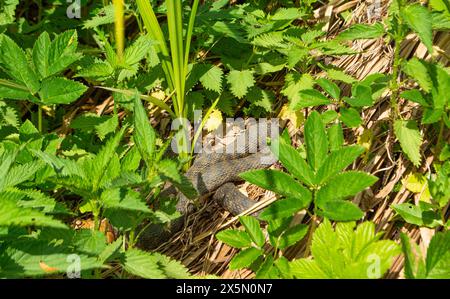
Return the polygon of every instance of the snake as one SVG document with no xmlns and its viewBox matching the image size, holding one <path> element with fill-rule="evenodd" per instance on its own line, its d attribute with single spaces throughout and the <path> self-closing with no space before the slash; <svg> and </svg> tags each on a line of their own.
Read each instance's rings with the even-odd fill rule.
<svg viewBox="0 0 450 299">
<path fill-rule="evenodd" d="M 277 160 L 276 156 L 271 152 L 269 147 L 263 139 L 270 135 L 271 127 L 267 125 L 267 134 L 250 134 L 248 128 L 236 135 L 232 142 L 232 149 L 236 150 L 238 140 L 245 140 L 245 146 L 237 153 L 229 153 L 223 144 L 218 145 L 212 152 L 199 153 L 185 175 L 197 192 L 198 196 L 196 200 L 190 200 L 172 185 L 167 186 L 160 194 L 161 197 L 168 197 L 175 196 L 178 200 L 175 209 L 182 215 L 172 220 L 166 225 L 156 224 L 147 225 L 140 235 L 137 246 L 146 250 L 151 250 L 156 248 L 167 241 L 183 228 L 186 217 L 195 211 L 195 203 L 201 198 L 206 198 L 210 197 L 226 210 L 235 216 L 240 214 L 254 206 L 256 202 L 250 199 L 241 192 L 234 183 L 244 180 L 238 175 L 247 171 L 267 168 L 274 164 Z M 243 133 L 246 139 L 238 139 Z M 251 150 L 257 148 L 256 152 Z M 258 143 L 258 147 L 254 146 Z"/>
</svg>

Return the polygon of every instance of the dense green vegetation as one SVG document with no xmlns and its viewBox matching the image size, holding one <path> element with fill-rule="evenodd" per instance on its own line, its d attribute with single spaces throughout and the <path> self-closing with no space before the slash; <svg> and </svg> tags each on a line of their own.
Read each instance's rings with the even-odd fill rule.
<svg viewBox="0 0 450 299">
<path fill-rule="evenodd" d="M 127 1 L 81 1 L 80 17 L 69 18 L 67 12 L 72 9 L 66 1 L 26 1 L 6 0 L 0 2 L 0 278 L 50 277 L 115 278 L 184 278 L 218 273 L 197 273 L 176 259 L 160 251 L 146 251 L 135 245 L 148 224 L 166 224 L 179 216 L 174 201 L 164 201 L 158 196 L 166 183 L 171 183 L 188 198 L 195 200 L 198 194 L 184 174 L 195 157 L 193 148 L 202 131 L 213 131 L 226 117 L 281 118 L 294 132 L 286 129 L 278 139 L 270 141 L 272 150 L 278 154 L 279 164 L 275 168 L 244 172 L 239 176 L 247 182 L 274 193 L 277 199 L 256 216 L 243 215 L 230 222 L 234 227 L 213 231 L 215 241 L 237 249 L 227 261 L 229 270 L 250 269 L 256 278 L 383 278 L 398 260 L 405 278 L 450 278 L 450 236 L 449 232 L 450 172 L 450 73 L 448 52 L 435 45 L 438 34 L 447 38 L 450 27 L 450 2 L 446 0 L 418 1 L 394 0 L 386 7 L 386 16 L 369 24 L 359 23 L 344 27 L 335 34 L 327 34 L 326 24 L 313 13 L 329 1 L 254 0 L 250 1 L 206 0 Z M 372 216 L 375 212 L 362 208 L 354 198 L 370 190 L 382 190 L 390 181 L 372 161 L 376 154 L 366 112 L 379 109 L 384 102 L 388 103 L 388 116 L 378 128 L 391 144 L 390 151 L 409 171 L 390 193 L 409 192 L 400 202 L 385 194 L 380 209 L 393 209 L 395 234 Z M 374 39 L 393 49 L 390 72 L 374 73 L 358 79 L 331 63 L 335 59 L 362 54 L 352 43 Z M 194 110 L 202 110 L 204 120 L 188 140 L 184 130 L 170 131 L 170 122 L 182 118 L 194 122 Z M 413 35 L 429 55 L 427 59 L 402 56 L 402 46 Z M 430 239 L 419 242 L 407 233 L 426 230 Z M 178 136 L 177 153 L 173 153 L 170 145 L 173 136 Z M 335 18 L 344 19 L 354 12 L 341 11 Z M 412 105 L 414 112 L 404 111 L 405 105 Z"/>
</svg>

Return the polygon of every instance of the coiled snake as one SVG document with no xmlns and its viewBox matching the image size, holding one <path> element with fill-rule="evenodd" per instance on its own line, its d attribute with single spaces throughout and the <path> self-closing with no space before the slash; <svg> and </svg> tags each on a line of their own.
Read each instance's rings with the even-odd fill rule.
<svg viewBox="0 0 450 299">
<path fill-rule="evenodd" d="M 270 167 L 277 160 L 268 147 L 264 139 L 269 136 L 272 130 L 270 126 L 266 126 L 267 130 L 266 133 L 254 135 L 249 133 L 248 129 L 240 132 L 232 141 L 232 149 L 236 150 L 238 141 L 245 141 L 245 145 L 242 148 L 241 153 L 218 153 L 217 149 L 228 152 L 230 151 L 225 149 L 226 145 L 221 145 L 215 148 L 215 152 L 199 154 L 185 175 L 189 180 L 197 191 L 199 196 L 203 198 L 212 195 L 213 200 L 217 201 L 222 207 L 234 215 L 237 215 L 250 208 L 255 204 L 255 201 L 251 200 L 239 191 L 233 182 L 242 181 L 238 174 L 251 170 L 262 169 Z M 193 202 L 172 186 L 162 190 L 160 196 L 169 196 L 174 195 L 178 197 L 177 210 L 182 216 L 172 221 L 166 226 L 153 224 L 149 226 L 144 230 L 139 239 L 138 246 L 145 249 L 153 249 L 166 241 L 183 227 L 185 217 L 194 211 L 195 207 Z M 258 144 L 257 152 L 251 153 L 249 149 L 254 148 Z M 237 138 L 244 133 L 245 139 Z"/>
</svg>

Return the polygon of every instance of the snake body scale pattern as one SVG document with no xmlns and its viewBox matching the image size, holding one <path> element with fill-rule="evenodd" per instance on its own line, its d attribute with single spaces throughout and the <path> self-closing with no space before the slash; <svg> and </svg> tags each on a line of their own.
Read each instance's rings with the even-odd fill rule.
<svg viewBox="0 0 450 299">
<path fill-rule="evenodd" d="M 248 128 L 239 134 L 245 134 L 245 150 L 241 153 L 218 153 L 216 152 L 199 154 L 185 175 L 189 180 L 197 191 L 199 197 L 204 198 L 213 195 L 212 198 L 233 215 L 237 215 L 252 207 L 256 202 L 251 200 L 241 193 L 233 182 L 242 181 L 239 174 L 247 171 L 268 168 L 278 160 L 270 151 L 264 140 L 261 140 L 261 136 L 265 137 L 270 135 L 271 127 L 267 126 L 267 134 L 258 135 L 249 134 Z M 174 234 L 182 229 L 186 217 L 196 209 L 193 202 L 180 192 L 178 192 L 172 185 L 161 192 L 160 196 L 166 197 L 174 195 L 178 197 L 177 210 L 182 216 L 170 222 L 169 225 L 164 226 L 157 224 L 150 225 L 144 230 L 139 239 L 138 246 L 144 249 L 154 249 L 171 238 Z M 257 153 L 249 153 L 249 148 L 255 145 L 256 142 L 259 146 Z M 240 138 L 235 138 L 234 143 Z"/>
</svg>

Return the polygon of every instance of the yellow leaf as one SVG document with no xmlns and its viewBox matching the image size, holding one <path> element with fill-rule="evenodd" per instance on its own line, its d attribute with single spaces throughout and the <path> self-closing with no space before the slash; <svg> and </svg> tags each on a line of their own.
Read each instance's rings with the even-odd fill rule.
<svg viewBox="0 0 450 299">
<path fill-rule="evenodd" d="M 209 132 L 216 130 L 221 124 L 223 120 L 222 114 L 219 110 L 215 109 L 210 113 L 210 115 L 208 119 L 205 123 L 204 128 Z"/>
<path fill-rule="evenodd" d="M 428 186 L 428 182 L 425 176 L 419 173 L 411 173 L 408 177 L 402 180 L 402 182 L 406 189 L 416 194 L 421 194 L 420 197 L 420 201 L 430 202 L 431 197 Z"/>
<path fill-rule="evenodd" d="M 47 264 L 42 261 L 40 261 L 39 264 L 40 268 L 45 272 L 47 273 L 51 273 L 60 270 L 57 268 L 48 266 Z"/>
<path fill-rule="evenodd" d="M 373 139 L 373 134 L 372 130 L 368 129 L 365 129 L 363 133 L 359 136 L 357 138 L 357 144 L 358 144 L 365 148 L 365 150 L 367 153 L 370 149 L 372 145 Z"/>
<path fill-rule="evenodd" d="M 304 115 L 301 110 L 295 111 L 290 110 L 287 103 L 282 108 L 280 112 L 280 118 L 283 120 L 287 120 L 291 122 L 295 127 L 296 128 L 300 128 L 304 121 Z"/>
</svg>

